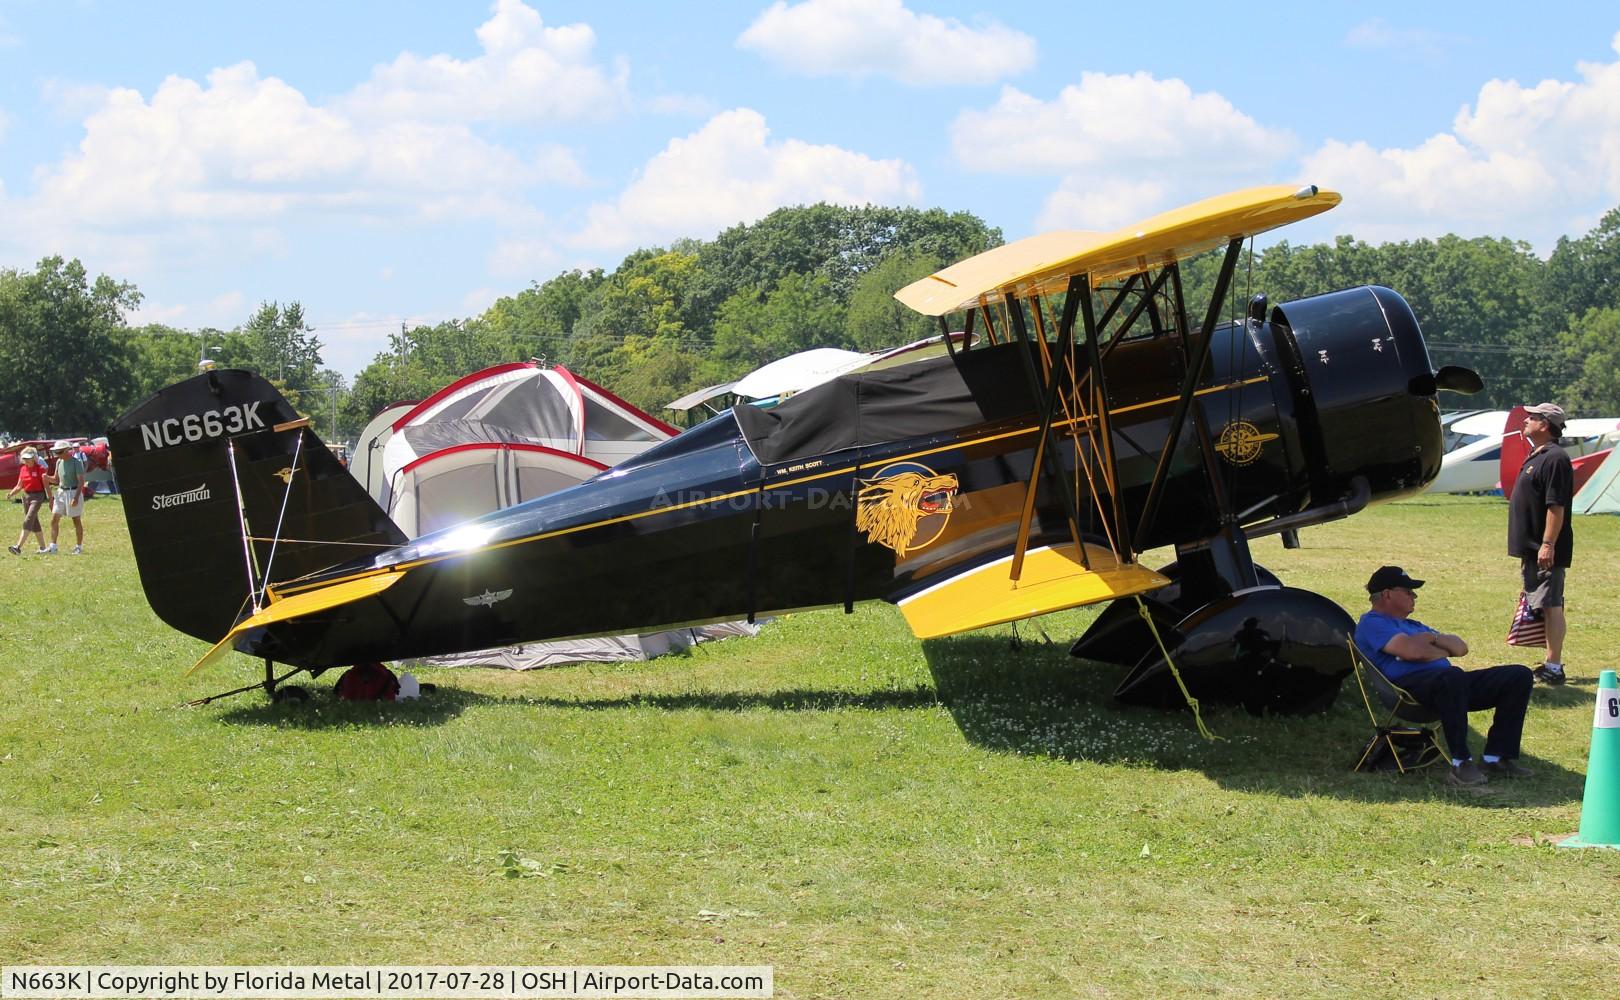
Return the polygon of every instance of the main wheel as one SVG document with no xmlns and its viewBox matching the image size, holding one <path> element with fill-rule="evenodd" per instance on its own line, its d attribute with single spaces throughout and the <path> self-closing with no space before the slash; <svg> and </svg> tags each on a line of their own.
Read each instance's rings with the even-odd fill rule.
<svg viewBox="0 0 1620 1000">
<path fill-rule="evenodd" d="M 305 688 L 298 685 L 285 685 L 276 688 L 271 694 L 272 703 L 304 703 L 310 699 L 310 692 Z"/>
</svg>

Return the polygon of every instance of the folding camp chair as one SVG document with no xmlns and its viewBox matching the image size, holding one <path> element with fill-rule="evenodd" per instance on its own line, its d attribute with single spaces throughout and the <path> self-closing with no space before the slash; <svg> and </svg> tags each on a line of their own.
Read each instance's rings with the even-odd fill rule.
<svg viewBox="0 0 1620 1000">
<path fill-rule="evenodd" d="M 1354 767 L 1357 771 L 1378 769 L 1375 765 L 1391 761 L 1394 769 L 1404 773 L 1450 759 L 1437 737 L 1434 723 L 1440 719 L 1438 713 L 1422 705 L 1408 692 L 1390 680 L 1362 652 L 1351 638 L 1347 644 L 1361 694 L 1375 732 Z M 1374 706 L 1375 698 L 1382 710 Z M 1390 769 L 1387 763 L 1381 769 Z"/>
</svg>

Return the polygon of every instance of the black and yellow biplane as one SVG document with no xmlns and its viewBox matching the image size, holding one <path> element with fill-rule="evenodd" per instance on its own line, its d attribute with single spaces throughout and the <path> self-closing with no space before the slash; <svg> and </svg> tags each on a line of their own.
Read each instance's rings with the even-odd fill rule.
<svg viewBox="0 0 1620 1000">
<path fill-rule="evenodd" d="M 1137 702 L 1180 704 L 1163 649 L 1167 648 L 1195 697 L 1284 712 L 1326 706 L 1350 667 L 1343 654 L 1349 616 L 1322 596 L 1284 586 L 1251 559 L 1248 540 L 1347 516 L 1372 503 L 1417 493 L 1438 473 L 1442 451 L 1437 390 L 1477 391 L 1480 380 L 1466 369 L 1435 369 L 1409 305 L 1390 288 L 1360 287 L 1270 307 L 1260 295 L 1222 323 L 1244 240 L 1334 207 L 1339 195 L 1313 188 L 1267 187 L 1221 195 L 1112 232 L 1057 232 L 1008 244 L 953 265 L 896 293 L 900 302 L 970 335 L 941 338 L 938 354 L 886 369 L 844 375 L 766 409 L 742 404 L 578 486 L 408 541 L 273 387 L 249 371 L 214 370 L 164 389 L 123 416 L 109 433 L 146 596 L 164 622 L 214 645 L 197 667 L 235 650 L 264 660 L 267 691 L 296 672 L 555 638 L 622 633 L 875 600 L 895 603 L 918 638 L 943 636 L 1077 606 L 1113 602 L 1075 646 L 1077 655 L 1131 665 L 1117 696 Z M 1210 250 L 1225 253 L 1202 313 L 1189 313 L 1180 262 Z M 1140 553 L 1173 545 L 1175 562 L 1155 570 Z"/>
</svg>

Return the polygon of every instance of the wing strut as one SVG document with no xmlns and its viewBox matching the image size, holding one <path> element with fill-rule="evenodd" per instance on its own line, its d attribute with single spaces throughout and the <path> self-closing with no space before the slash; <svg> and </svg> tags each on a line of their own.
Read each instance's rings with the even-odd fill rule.
<svg viewBox="0 0 1620 1000">
<path fill-rule="evenodd" d="M 1232 277 L 1243 240 L 1239 237 L 1228 241 L 1226 254 L 1212 295 L 1194 360 L 1189 363 L 1150 485 L 1135 535 L 1135 540 L 1142 540 L 1152 525 L 1167 476 L 1167 472 L 1188 413 L 1192 405 L 1199 376 L 1208 361 L 1213 341 L 1213 329 Z M 1185 327 L 1187 319 L 1184 299 L 1180 289 L 1179 268 L 1172 272 L 1180 321 L 1184 331 L 1183 340 L 1192 332 Z"/>
<path fill-rule="evenodd" d="M 1009 577 L 1016 582 L 1020 577 L 1028 544 L 1037 490 L 1052 436 L 1052 426 L 1064 367 L 1060 362 L 1071 350 L 1077 296 L 1085 285 L 1083 276 L 1075 276 L 1070 279 L 1054 357 L 1058 360 L 1051 365 L 1043 392 L 1034 370 L 1034 363 L 1028 352 L 1029 343 L 1023 320 L 1021 303 L 1009 297 L 1012 306 L 1009 310 L 1021 347 L 1032 390 L 1038 393 L 1037 400 L 1044 410 L 1040 434 L 1037 438 L 1030 476 L 1027 484 Z M 1065 514 L 1083 567 L 1090 569 L 1090 562 L 1080 533 L 1078 506 L 1073 487 L 1058 463 L 1053 459 L 1053 473 L 1062 486 L 1065 503 Z"/>
<path fill-rule="evenodd" d="M 1125 536 L 1127 525 L 1119 483 L 1111 426 L 1110 404 L 1100 351 L 1099 332 L 1093 311 L 1090 275 L 1078 275 L 1080 287 L 1069 295 L 1078 295 L 1086 329 L 1091 370 L 1096 374 L 1092 381 L 1093 394 L 1097 402 L 1095 409 L 1103 448 L 1104 476 L 1113 509 L 1113 522 L 1126 549 L 1122 554 L 1128 561 L 1134 560 L 1134 548 Z M 1071 278 L 1071 289 L 1076 284 Z"/>
</svg>

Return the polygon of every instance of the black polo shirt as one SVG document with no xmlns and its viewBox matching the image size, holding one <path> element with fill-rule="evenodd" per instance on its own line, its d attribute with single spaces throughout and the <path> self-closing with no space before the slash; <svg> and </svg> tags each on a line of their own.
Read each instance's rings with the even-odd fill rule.
<svg viewBox="0 0 1620 1000">
<path fill-rule="evenodd" d="M 1548 506 L 1563 506 L 1565 514 L 1564 522 L 1554 547 L 1554 565 L 1562 567 L 1571 566 L 1573 537 L 1570 513 L 1573 490 L 1573 471 L 1569 457 L 1556 443 L 1549 443 L 1531 454 L 1522 465 L 1511 497 L 1508 540 L 1508 554 L 1521 558 L 1535 558 L 1543 541 Z"/>
</svg>

